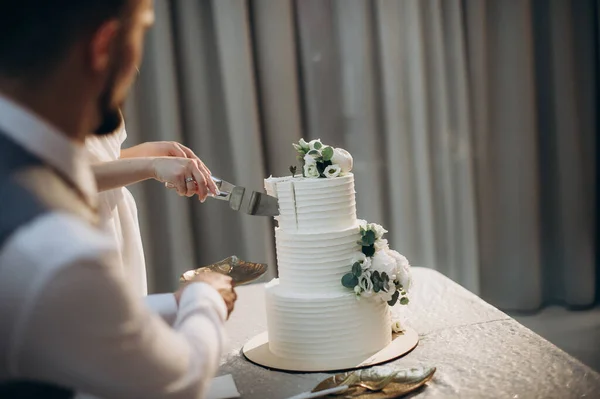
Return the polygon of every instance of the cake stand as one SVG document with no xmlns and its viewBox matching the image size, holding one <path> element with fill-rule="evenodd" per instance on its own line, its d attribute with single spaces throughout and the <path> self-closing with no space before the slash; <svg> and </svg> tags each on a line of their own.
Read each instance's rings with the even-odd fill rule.
<svg viewBox="0 0 600 399">
<path fill-rule="evenodd" d="M 272 353 L 269 348 L 269 343 L 268 332 L 264 332 L 254 337 L 247 342 L 242 349 L 243 354 L 250 362 L 269 369 L 281 371 L 310 373 L 308 372 L 333 372 L 355 370 L 385 363 L 398 358 L 412 351 L 417 345 L 419 341 L 418 335 L 413 329 L 407 328 L 403 333 L 393 334 L 391 343 L 376 353 L 370 356 L 365 356 L 340 360 L 336 359 L 316 364 L 310 361 L 294 359 L 281 358 Z"/>
</svg>

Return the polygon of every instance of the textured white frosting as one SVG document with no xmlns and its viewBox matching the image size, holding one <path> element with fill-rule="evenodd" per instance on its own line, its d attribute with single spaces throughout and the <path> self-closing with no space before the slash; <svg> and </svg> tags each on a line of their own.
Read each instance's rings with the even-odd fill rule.
<svg viewBox="0 0 600 399">
<path fill-rule="evenodd" d="M 280 215 L 276 218 L 281 228 L 288 232 L 301 231 L 312 233 L 327 231 L 334 231 L 353 227 L 356 222 L 356 212 L 354 178 L 353 174 L 331 179 L 321 178 L 286 177 L 282 178 L 269 178 L 265 180 L 265 187 L 268 194 L 279 198 Z"/>
<path fill-rule="evenodd" d="M 391 342 L 390 313 L 388 305 L 376 299 L 363 299 L 357 300 L 353 292 L 322 294 L 290 292 L 275 279 L 266 285 L 266 298 L 269 344 L 270 351 L 280 357 L 312 361 L 318 367 L 328 367 L 332 365 L 344 364 L 344 360 L 365 359 L 380 350 Z"/>
<path fill-rule="evenodd" d="M 281 284 L 286 290 L 298 292 L 345 292 L 349 290 L 341 285 L 341 279 L 343 275 L 349 272 L 354 254 L 361 250 L 358 242 L 360 238 L 359 228 L 356 222 L 354 227 L 338 231 L 315 234 L 290 233 L 280 228 L 275 229 L 278 267 Z"/>
</svg>

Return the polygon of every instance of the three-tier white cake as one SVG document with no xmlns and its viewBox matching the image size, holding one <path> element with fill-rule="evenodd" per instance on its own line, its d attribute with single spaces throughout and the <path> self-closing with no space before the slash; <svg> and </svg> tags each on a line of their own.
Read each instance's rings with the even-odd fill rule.
<svg viewBox="0 0 600 399">
<path fill-rule="evenodd" d="M 349 272 L 356 254 L 361 251 L 361 229 L 356 216 L 354 176 L 351 172 L 334 178 L 315 178 L 299 177 L 269 178 L 264 181 L 267 193 L 279 198 L 280 214 L 275 232 L 279 277 L 266 285 L 266 296 L 269 348 L 272 353 L 282 358 L 309 361 L 319 368 L 327 369 L 344 368 L 379 351 L 391 342 L 392 332 L 388 303 L 374 298 L 357 299 L 357 293 L 341 284 L 342 277 Z"/>
</svg>

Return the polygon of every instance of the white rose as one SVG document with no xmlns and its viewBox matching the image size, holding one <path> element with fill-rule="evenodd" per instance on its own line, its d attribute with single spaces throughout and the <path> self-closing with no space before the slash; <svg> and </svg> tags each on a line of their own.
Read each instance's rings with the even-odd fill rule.
<svg viewBox="0 0 600 399">
<path fill-rule="evenodd" d="M 318 178 L 320 175 L 315 163 L 311 165 L 305 164 L 304 169 L 304 173 L 307 178 Z"/>
<path fill-rule="evenodd" d="M 324 147 L 323 146 L 321 142 L 320 139 L 314 139 L 316 140 L 311 140 L 308 144 L 309 150 L 320 150 Z"/>
<path fill-rule="evenodd" d="M 400 320 L 394 320 L 392 324 L 392 331 L 395 333 L 400 333 L 404 331 L 404 329 Z"/>
<path fill-rule="evenodd" d="M 402 286 L 404 290 L 408 291 L 410 288 L 412 282 L 411 279 L 410 264 L 406 257 L 405 257 L 396 251 L 392 250 L 388 250 L 387 252 L 396 262 L 396 277 Z"/>
<path fill-rule="evenodd" d="M 304 157 L 305 165 L 314 165 L 316 164 L 316 160 L 315 159 L 312 155 L 306 154 Z"/>
<path fill-rule="evenodd" d="M 387 230 L 380 225 L 375 223 L 372 223 L 367 226 L 368 229 L 373 231 L 375 234 L 376 239 L 380 239 L 384 234 L 388 232 Z"/>
<path fill-rule="evenodd" d="M 389 244 L 387 239 L 377 239 L 374 244 L 375 250 L 376 252 L 389 249 Z"/>
<path fill-rule="evenodd" d="M 334 178 L 339 176 L 341 172 L 341 169 L 339 165 L 335 164 L 326 167 L 324 171 L 324 175 L 328 178 Z"/>
<path fill-rule="evenodd" d="M 358 277 L 359 282 L 358 286 L 362 289 L 363 293 L 363 296 L 366 292 L 367 295 L 364 296 L 368 296 L 372 293 L 373 287 L 373 283 L 371 279 L 371 272 L 369 271 L 364 271 L 359 278 Z"/>
<path fill-rule="evenodd" d="M 397 262 L 393 257 L 388 254 L 388 251 L 380 251 L 376 252 L 372 258 L 372 262 L 371 269 L 376 270 L 381 274 L 385 272 L 389 276 L 393 276 L 391 275 L 397 274 Z"/>
<path fill-rule="evenodd" d="M 309 146 L 307 142 L 303 139 L 301 138 L 298 143 L 303 150 L 307 151 L 309 150 Z"/>
<path fill-rule="evenodd" d="M 332 164 L 336 164 L 340 166 L 342 175 L 348 173 L 352 170 L 353 166 L 353 159 L 350 153 L 343 149 L 339 148 L 335 148 L 333 156 L 331 160 Z"/>
<path fill-rule="evenodd" d="M 364 253 L 360 252 L 357 252 L 353 257 L 351 262 L 353 266 L 357 262 L 361 264 L 361 268 L 363 271 L 369 269 L 371 265 L 371 259 L 367 257 Z"/>
<path fill-rule="evenodd" d="M 403 268 L 398 271 L 397 277 L 396 277 L 403 289 L 408 292 L 410 289 L 412 285 L 412 278 L 411 273 L 409 268 Z"/>
</svg>

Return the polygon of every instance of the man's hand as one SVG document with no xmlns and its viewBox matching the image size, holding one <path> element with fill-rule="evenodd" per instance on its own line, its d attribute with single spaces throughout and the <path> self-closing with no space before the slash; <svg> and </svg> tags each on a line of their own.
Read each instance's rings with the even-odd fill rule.
<svg viewBox="0 0 600 399">
<path fill-rule="evenodd" d="M 222 297 L 227 307 L 228 312 L 227 319 L 234 308 L 234 304 L 237 299 L 237 295 L 233 287 L 232 278 L 221 274 L 210 271 L 206 271 L 197 275 L 188 283 L 174 293 L 178 305 L 183 291 L 189 283 L 196 282 L 203 282 L 208 284 L 218 291 Z"/>
</svg>

